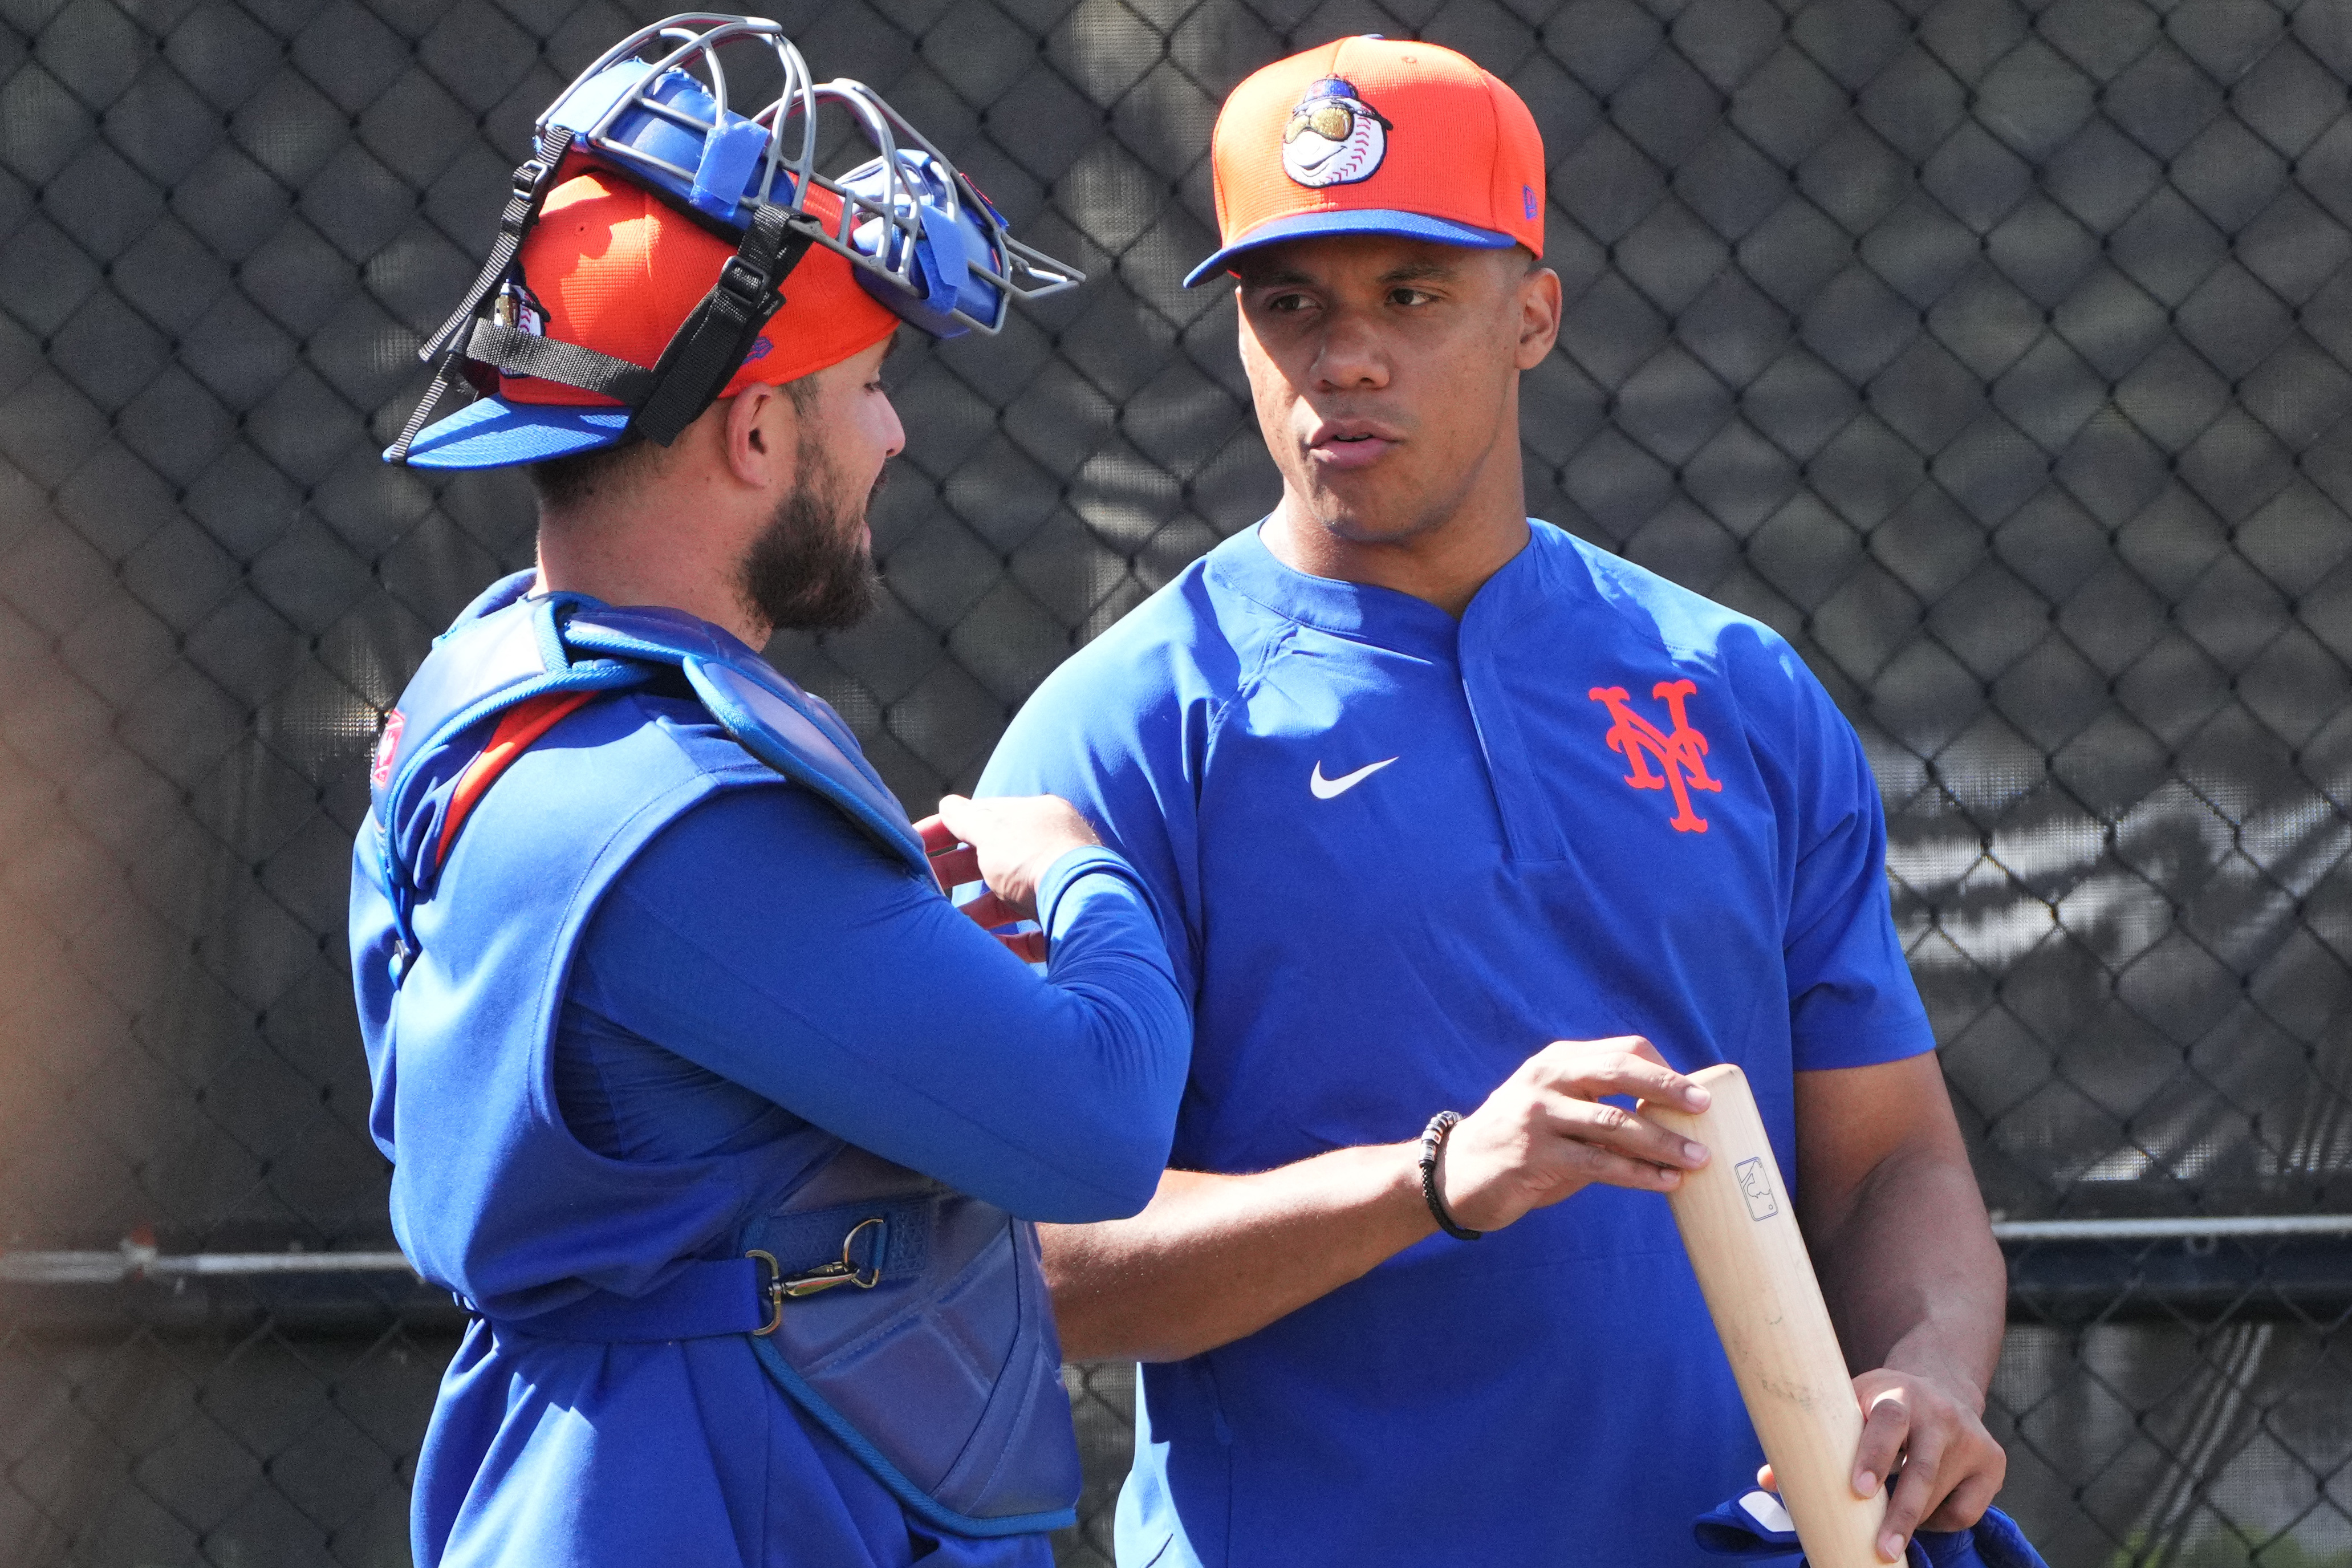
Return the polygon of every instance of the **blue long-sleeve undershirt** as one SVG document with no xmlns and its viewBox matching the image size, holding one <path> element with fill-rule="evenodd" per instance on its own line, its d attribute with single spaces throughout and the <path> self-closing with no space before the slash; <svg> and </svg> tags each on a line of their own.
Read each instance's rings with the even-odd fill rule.
<svg viewBox="0 0 2352 1568">
<path fill-rule="evenodd" d="M 795 788 L 729 790 L 682 816 L 646 848 L 606 893 L 578 951 L 557 1036 L 553 1068 L 558 1102 L 573 1132 L 601 1154 L 666 1161 L 750 1147 L 807 1122 L 1027 1218 L 1074 1223 L 1124 1216 L 1148 1203 L 1166 1160 L 1189 1057 L 1190 1024 L 1148 895 L 1125 862 L 1108 849 L 1072 850 L 1055 863 L 1038 892 L 1052 955 L 1043 979 L 933 890 L 875 851 L 833 808 Z"/>
</svg>

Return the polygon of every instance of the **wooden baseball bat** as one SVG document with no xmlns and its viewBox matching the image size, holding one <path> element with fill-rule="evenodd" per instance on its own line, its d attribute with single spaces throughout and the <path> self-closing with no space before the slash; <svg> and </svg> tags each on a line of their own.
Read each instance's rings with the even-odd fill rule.
<svg viewBox="0 0 2352 1568">
<path fill-rule="evenodd" d="M 1707 1110 L 1696 1114 L 1652 1102 L 1642 1107 L 1644 1117 L 1709 1149 L 1709 1163 L 1685 1177 L 1668 1198 L 1704 1296 L 1811 1568 L 1885 1568 L 1874 1549 L 1885 1514 L 1885 1498 L 1857 1499 L 1850 1482 L 1864 1420 L 1790 1202 L 1745 1075 L 1727 1063 L 1688 1075 L 1713 1096 Z"/>
</svg>

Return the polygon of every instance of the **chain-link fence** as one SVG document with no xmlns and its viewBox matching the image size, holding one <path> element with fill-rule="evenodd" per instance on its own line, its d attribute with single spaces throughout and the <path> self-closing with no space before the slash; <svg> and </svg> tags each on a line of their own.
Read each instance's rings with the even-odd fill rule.
<svg viewBox="0 0 2352 1568">
<path fill-rule="evenodd" d="M 875 523 L 891 593 L 869 626 L 770 650 L 842 710 L 910 804 L 971 780 L 1008 712 L 1053 665 L 1276 497 L 1236 365 L 1231 299 L 1178 282 L 1212 244 L 1205 142 L 1220 97 L 1257 64 L 1349 31 L 1415 34 L 1462 47 L 1518 88 L 1552 158 L 1549 255 L 1570 300 L 1561 348 L 1526 384 L 1531 510 L 1769 622 L 1795 639 L 1866 737 L 1889 806 L 1897 906 L 1991 1202 L 2009 1222 L 2352 1210 L 2352 0 L 794 0 L 783 16 L 817 69 L 876 84 L 972 173 L 1025 234 L 1093 279 L 992 340 L 909 348 L 895 390 L 912 444 Z M 532 116 L 592 54 L 656 11 L 595 0 L 0 0 L 0 1247 L 194 1252 L 370 1249 L 389 1245 L 341 942 L 346 859 L 379 713 L 455 608 L 531 547 L 528 492 L 511 474 L 440 482 L 375 460 L 423 378 L 410 351 L 470 279 Z M 451 1328 L 447 1310 L 390 1274 L 220 1278 L 100 1269 L 80 1284 L 0 1284 L 0 1563 L 399 1563 L 409 1468 Z M 2013 1458 L 2009 1501 L 2058 1564 L 2352 1563 L 2352 1292 L 2341 1238 L 2026 1241 L 1994 1415 Z M 1094 1479 L 1066 1559 L 1100 1560 L 1131 1383 L 1099 1367 L 1075 1377 Z"/>
</svg>

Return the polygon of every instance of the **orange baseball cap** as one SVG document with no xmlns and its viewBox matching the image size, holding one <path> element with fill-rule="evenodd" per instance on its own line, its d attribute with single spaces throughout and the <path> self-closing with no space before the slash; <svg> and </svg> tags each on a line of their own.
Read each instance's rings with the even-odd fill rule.
<svg viewBox="0 0 2352 1568">
<path fill-rule="evenodd" d="M 551 190 L 521 248 L 518 271 L 522 287 L 508 302 L 520 328 L 651 369 L 738 248 L 634 181 L 586 165 Z M 408 462 L 423 468 L 469 468 L 540 461 L 614 444 L 627 428 L 631 412 L 615 399 L 549 379 L 499 374 L 495 392 L 424 429 L 409 449 Z M 787 302 L 771 319 L 719 395 L 731 396 L 755 382 L 779 385 L 850 357 L 890 335 L 899 318 L 856 284 L 850 262 L 823 246 L 811 246 L 781 287 Z M 820 186 L 811 192 L 810 209 L 830 224 L 838 216 L 838 198 Z"/>
<path fill-rule="evenodd" d="M 1546 184 L 1542 139 L 1526 105 L 1508 86 L 1456 51 L 1431 43 L 1362 36 L 1344 38 L 1265 67 L 1236 87 L 1220 112 L 1213 138 L 1213 168 L 1222 247 L 1184 279 L 1189 288 L 1225 270 L 1246 251 L 1296 238 L 1356 234 L 1384 235 L 1483 249 L 1521 245 L 1541 256 Z"/>
</svg>

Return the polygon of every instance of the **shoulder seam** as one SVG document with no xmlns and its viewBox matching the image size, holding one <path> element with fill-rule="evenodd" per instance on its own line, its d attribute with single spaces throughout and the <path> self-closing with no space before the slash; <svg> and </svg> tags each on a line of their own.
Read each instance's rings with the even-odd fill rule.
<svg viewBox="0 0 2352 1568">
<path fill-rule="evenodd" d="M 1788 639 L 1765 622 L 1675 582 L 1613 551 L 1604 551 L 1562 528 L 1559 531 L 1590 575 L 1592 568 L 1587 552 L 1606 556 L 1609 560 L 1656 578 L 1675 592 L 1692 595 L 1720 612 L 1777 641 L 1786 643 Z M 1619 597 L 1594 575 L 1593 585 L 1599 599 L 1638 637 L 1673 658 L 1713 650 L 1696 644 L 1678 647 L 1637 616 L 1627 613 Z"/>
<path fill-rule="evenodd" d="M 1251 665 L 1236 682 L 1234 691 L 1217 704 L 1212 713 L 1206 745 L 1213 751 L 1222 732 L 1228 714 L 1263 682 L 1271 665 L 1298 635 L 1300 625 L 1294 618 L 1276 613 L 1279 617 L 1278 629 L 1267 637 Z"/>
</svg>

